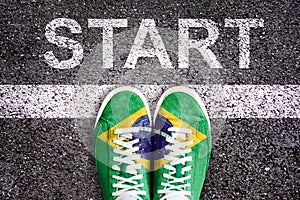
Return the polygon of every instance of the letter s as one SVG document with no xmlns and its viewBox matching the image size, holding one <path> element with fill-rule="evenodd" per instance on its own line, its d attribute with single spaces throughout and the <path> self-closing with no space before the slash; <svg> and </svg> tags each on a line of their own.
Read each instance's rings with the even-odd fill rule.
<svg viewBox="0 0 300 200">
<path fill-rule="evenodd" d="M 83 58 L 83 49 L 80 43 L 79 42 L 66 37 L 61 36 L 57 36 L 55 32 L 56 28 L 61 27 L 66 27 L 70 29 L 71 33 L 82 33 L 80 25 L 75 21 L 76 20 L 65 18 L 57 18 L 48 23 L 45 29 L 45 35 L 48 41 L 60 47 L 67 48 L 71 50 L 72 50 L 72 58 L 71 58 L 67 60 L 59 61 L 55 56 L 52 51 L 47 51 L 44 55 L 44 57 L 47 63 L 48 64 L 52 67 L 59 69 L 70 69 L 75 67 L 78 66 Z"/>
</svg>

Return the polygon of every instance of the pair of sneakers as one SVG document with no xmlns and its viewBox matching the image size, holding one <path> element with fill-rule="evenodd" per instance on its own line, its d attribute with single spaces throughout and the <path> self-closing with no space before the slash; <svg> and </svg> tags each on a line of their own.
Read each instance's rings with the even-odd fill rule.
<svg viewBox="0 0 300 200">
<path fill-rule="evenodd" d="M 146 99 L 138 89 L 130 87 L 122 87 L 114 90 L 107 95 L 101 106 L 96 120 L 94 132 L 94 153 L 97 171 L 105 200 L 153 200 L 198 200 L 202 189 L 209 163 L 211 145 L 210 124 L 207 112 L 203 103 L 195 91 L 186 87 L 174 87 L 167 90 L 162 96 L 158 102 L 154 115 L 153 122 L 151 119 L 150 110 Z"/>
</svg>

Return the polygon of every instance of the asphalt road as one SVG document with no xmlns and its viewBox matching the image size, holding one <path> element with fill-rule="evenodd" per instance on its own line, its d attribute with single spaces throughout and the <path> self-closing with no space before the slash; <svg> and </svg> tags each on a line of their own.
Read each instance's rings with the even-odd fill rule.
<svg viewBox="0 0 300 200">
<path fill-rule="evenodd" d="M 299 1 L 181 1 L 150 1 L 108 1 L 33 1 L 17 1 L 1 0 L 0 5 L 0 68 L 0 85 L 16 85 L 97 84 L 101 85 L 118 84 L 170 84 L 175 85 L 186 84 L 275 85 L 300 85 L 299 50 Z M 300 143 L 299 118 L 266 118 L 262 119 L 252 118 L 218 119 L 212 119 L 213 139 L 212 157 L 201 199 L 300 199 L 300 178 L 299 171 Z M 78 132 L 79 119 L 18 119 L 0 118 L 1 141 L 1 160 L 0 171 L 1 199 L 102 199 L 101 192 L 94 166 L 93 156 L 82 141 Z M 157 59 L 139 59 L 137 70 L 122 69 L 141 19 L 154 18 L 160 29 L 172 62 L 176 65 L 176 49 L 173 44 L 176 39 L 179 18 L 204 18 L 213 20 L 219 24 L 220 36 L 211 48 L 222 65 L 224 69 L 209 69 L 206 63 L 197 57 L 197 52 L 192 53 L 193 60 L 189 69 L 161 70 Z M 70 51 L 56 47 L 48 42 L 45 37 L 45 27 L 52 20 L 60 17 L 71 18 L 77 21 L 82 28 L 82 34 L 73 35 L 63 28 L 59 32 L 80 42 L 84 49 L 84 62 L 74 69 L 62 70 L 52 68 L 45 63 L 42 56 L 46 51 L 53 50 L 56 56 L 62 59 L 68 59 L 71 55 Z M 128 28 L 116 30 L 115 42 L 116 46 L 115 66 L 113 69 L 97 71 L 100 57 L 98 50 L 101 49 L 102 35 L 101 29 L 92 29 L 87 26 L 87 18 L 128 18 Z M 224 28 L 224 18 L 264 18 L 264 27 L 251 30 L 251 52 L 249 69 L 238 69 L 238 29 Z M 191 36 L 196 37 L 206 33 L 194 31 Z"/>
</svg>

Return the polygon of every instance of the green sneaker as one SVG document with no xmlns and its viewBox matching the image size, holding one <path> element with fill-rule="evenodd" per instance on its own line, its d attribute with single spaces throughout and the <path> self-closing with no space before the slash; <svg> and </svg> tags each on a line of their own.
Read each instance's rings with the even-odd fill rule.
<svg viewBox="0 0 300 200">
<path fill-rule="evenodd" d="M 151 121 L 149 109 L 146 99 L 137 89 L 130 87 L 121 87 L 110 92 L 104 100 L 101 106 L 96 120 L 94 132 L 94 154 L 96 165 L 96 169 L 102 189 L 105 200 L 150 200 L 150 179 L 149 172 L 150 168 L 151 138 Z"/>
<path fill-rule="evenodd" d="M 154 169 L 153 176 L 153 200 L 199 200 L 209 163 L 211 146 L 210 124 L 207 112 L 203 103 L 198 95 L 194 90 L 184 87 L 175 87 L 166 91 L 162 96 L 158 103 L 154 116 L 155 127 L 154 132 L 155 134 L 152 138 L 153 164 Z"/>
</svg>

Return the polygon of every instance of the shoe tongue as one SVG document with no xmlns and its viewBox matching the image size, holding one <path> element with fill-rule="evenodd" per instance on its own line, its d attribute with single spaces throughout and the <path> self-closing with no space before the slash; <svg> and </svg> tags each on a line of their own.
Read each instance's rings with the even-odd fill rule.
<svg viewBox="0 0 300 200">
<path fill-rule="evenodd" d="M 181 174 L 183 166 L 182 164 L 177 164 L 175 168 L 176 168 L 176 176 L 177 178 L 181 178 L 182 176 L 182 172 Z"/>
<path fill-rule="evenodd" d="M 121 200 L 136 200 L 136 197 L 130 196 L 124 196 L 126 197 L 122 197 Z"/>
</svg>

